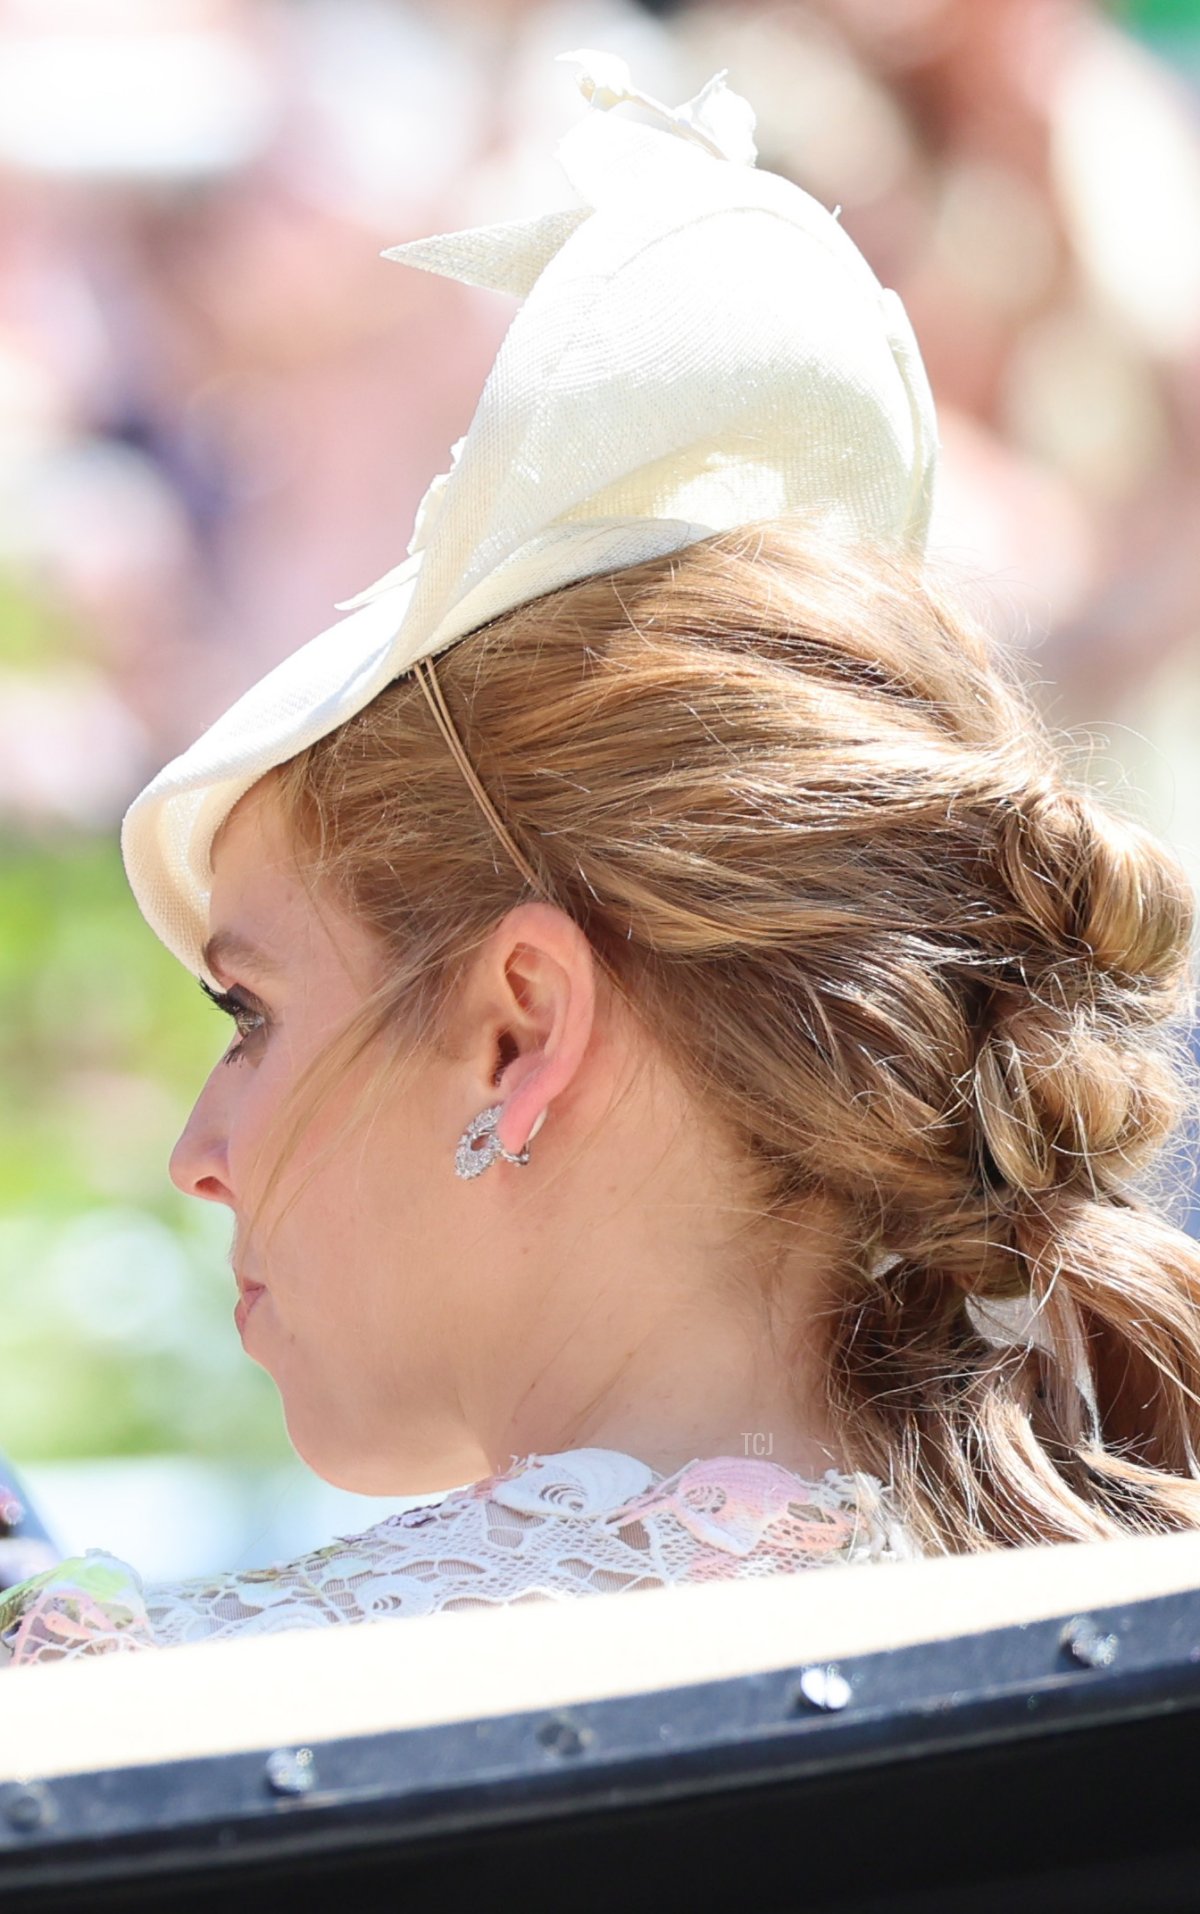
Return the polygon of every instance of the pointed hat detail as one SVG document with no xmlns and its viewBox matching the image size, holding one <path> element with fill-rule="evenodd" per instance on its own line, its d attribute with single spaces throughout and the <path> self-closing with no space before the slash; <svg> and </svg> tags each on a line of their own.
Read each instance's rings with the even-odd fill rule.
<svg viewBox="0 0 1200 1914">
<path fill-rule="evenodd" d="M 262 776 L 353 716 L 394 679 L 507 610 L 572 582 L 669 554 L 721 531 L 784 515 L 802 515 L 847 538 L 925 544 L 938 448 L 933 402 L 915 339 L 899 298 L 883 288 L 836 218 L 795 184 L 756 168 L 752 109 L 716 75 L 693 101 L 673 110 L 639 91 L 613 55 L 572 53 L 589 109 L 558 146 L 565 202 L 533 218 L 408 242 L 384 256 L 520 300 L 450 469 L 434 479 L 420 505 L 406 560 L 340 608 L 348 614 L 265 676 L 133 801 L 121 833 L 127 872 L 142 913 L 165 944 L 193 970 L 202 969 L 214 834 L 235 803 Z"/>
</svg>

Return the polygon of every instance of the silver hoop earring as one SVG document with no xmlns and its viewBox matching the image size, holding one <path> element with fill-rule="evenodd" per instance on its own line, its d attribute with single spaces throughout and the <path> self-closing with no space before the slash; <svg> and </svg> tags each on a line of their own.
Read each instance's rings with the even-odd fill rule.
<svg viewBox="0 0 1200 1914">
<path fill-rule="evenodd" d="M 529 1144 L 519 1153 L 514 1154 L 505 1149 L 495 1134 L 495 1127 L 504 1106 L 498 1103 L 487 1108 L 475 1117 L 467 1127 L 457 1145 L 455 1157 L 455 1170 L 457 1175 L 464 1178 L 477 1177 L 498 1158 L 514 1164 L 524 1165 L 529 1162 Z"/>
</svg>

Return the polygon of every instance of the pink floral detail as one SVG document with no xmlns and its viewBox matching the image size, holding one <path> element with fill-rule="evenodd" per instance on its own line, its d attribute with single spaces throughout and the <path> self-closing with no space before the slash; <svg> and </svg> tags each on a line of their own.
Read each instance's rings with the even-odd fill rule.
<svg viewBox="0 0 1200 1914">
<path fill-rule="evenodd" d="M 28 1604 L 11 1639 L 11 1665 L 35 1659 L 48 1659 L 47 1650 L 56 1647 L 65 1658 L 82 1647 L 101 1652 L 155 1646 L 149 1627 L 125 1620 L 82 1589 L 59 1586 L 45 1589 Z"/>
<path fill-rule="evenodd" d="M 773 1553 L 823 1555 L 844 1549 L 856 1529 L 854 1513 L 838 1506 L 828 1491 L 802 1482 L 778 1465 L 756 1458 L 725 1457 L 693 1462 L 611 1513 L 606 1520 L 614 1526 L 652 1511 L 671 1513 L 700 1542 L 744 1558 L 760 1544 L 769 1530 Z"/>
</svg>

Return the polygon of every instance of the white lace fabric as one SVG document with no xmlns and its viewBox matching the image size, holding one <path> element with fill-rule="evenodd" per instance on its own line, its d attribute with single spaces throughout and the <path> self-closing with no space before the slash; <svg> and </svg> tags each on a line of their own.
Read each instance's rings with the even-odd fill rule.
<svg viewBox="0 0 1200 1914">
<path fill-rule="evenodd" d="M 510 1468 L 283 1565 L 145 1587 L 128 1563 L 94 1549 L 0 1596 L 0 1640 L 12 1665 L 229 1637 L 611 1592 L 774 1575 L 845 1563 L 908 1560 L 919 1552 L 890 1508 L 888 1491 L 873 1476 L 828 1471 L 821 1482 L 810 1482 L 765 1459 L 726 1457 L 694 1461 L 667 1477 L 617 1450 L 585 1449 L 516 1458 Z"/>
</svg>

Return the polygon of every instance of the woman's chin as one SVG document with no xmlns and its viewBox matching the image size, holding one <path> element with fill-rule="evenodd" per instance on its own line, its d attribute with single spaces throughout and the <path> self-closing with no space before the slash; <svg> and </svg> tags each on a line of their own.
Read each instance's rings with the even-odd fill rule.
<svg viewBox="0 0 1200 1914">
<path fill-rule="evenodd" d="M 330 1421 L 306 1408 L 289 1407 L 287 1396 L 281 1388 L 285 1425 L 289 1441 L 299 1460 L 324 1482 L 341 1491 L 363 1495 L 403 1494 L 404 1490 L 395 1490 L 379 1485 L 376 1474 L 358 1453 L 344 1449 L 334 1438 Z"/>
<path fill-rule="evenodd" d="M 300 1460 L 318 1477 L 340 1491 L 369 1497 L 394 1498 L 440 1493 L 474 1478 L 469 1469 L 456 1476 L 451 1458 L 444 1462 L 426 1455 L 408 1456 L 394 1452 L 366 1454 L 360 1449 L 342 1448 L 332 1438 L 328 1422 L 314 1431 L 312 1416 L 289 1411 L 284 1400 L 284 1417 L 289 1441 Z"/>
</svg>

